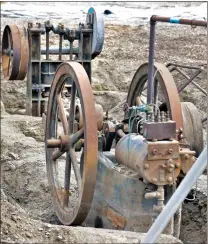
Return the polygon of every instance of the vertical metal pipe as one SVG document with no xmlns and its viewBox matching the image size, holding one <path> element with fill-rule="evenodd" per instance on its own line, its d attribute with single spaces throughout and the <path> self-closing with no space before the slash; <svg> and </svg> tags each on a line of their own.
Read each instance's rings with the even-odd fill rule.
<svg viewBox="0 0 208 244">
<path fill-rule="evenodd" d="M 70 59 L 72 62 L 73 54 L 73 41 L 70 41 Z"/>
<path fill-rule="evenodd" d="M 60 35 L 59 44 L 59 60 L 63 59 L 62 58 L 62 35 Z"/>
<path fill-rule="evenodd" d="M 197 181 L 199 177 L 207 166 L 207 147 L 205 147 L 199 157 L 194 164 L 185 177 L 168 202 L 165 207 L 159 215 L 147 233 L 141 243 L 145 244 L 148 243 L 155 243 L 159 236 L 163 231 L 167 225 L 170 220 L 178 209 L 188 194 L 191 189 Z"/>
<path fill-rule="evenodd" d="M 26 109 L 26 115 L 32 116 L 32 65 L 31 61 L 32 57 L 32 50 L 31 52 L 32 46 L 31 48 L 32 44 L 32 35 L 30 30 L 28 27 L 28 34 L 29 50 L 29 57 L 28 66 L 27 83 L 27 92 Z"/>
<path fill-rule="evenodd" d="M 46 31 L 46 60 L 50 59 L 49 58 L 49 31 Z"/>
<path fill-rule="evenodd" d="M 150 32 L 149 49 L 149 55 L 148 72 L 148 80 L 147 97 L 147 104 L 151 104 L 152 103 L 153 85 L 153 79 L 154 61 L 154 55 L 155 37 L 155 28 L 156 22 L 150 20 Z"/>
</svg>

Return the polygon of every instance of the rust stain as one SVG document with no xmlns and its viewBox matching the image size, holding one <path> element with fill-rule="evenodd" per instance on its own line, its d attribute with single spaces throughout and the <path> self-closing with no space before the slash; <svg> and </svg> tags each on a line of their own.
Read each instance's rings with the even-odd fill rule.
<svg viewBox="0 0 208 244">
<path fill-rule="evenodd" d="M 105 213 L 107 217 L 112 223 L 113 226 L 118 227 L 122 229 L 124 229 L 126 220 L 125 219 L 124 217 L 113 210 L 109 208 L 108 208 Z"/>
</svg>

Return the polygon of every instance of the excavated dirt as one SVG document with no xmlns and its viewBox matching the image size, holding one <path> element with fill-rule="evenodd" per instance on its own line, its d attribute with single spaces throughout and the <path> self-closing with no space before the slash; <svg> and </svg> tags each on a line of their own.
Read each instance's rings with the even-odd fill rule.
<svg viewBox="0 0 208 244">
<path fill-rule="evenodd" d="M 7 81 L 2 78 L 1 85 L 1 121 L 1 174 L 2 178 L 1 185 L 1 237 L 2 243 L 100 243 L 139 243 L 144 234 L 79 227 L 67 227 L 59 225 L 53 211 L 46 175 L 44 143 L 43 142 L 44 135 L 42 127 L 42 119 L 17 114 L 24 114 L 25 105 L 26 81 Z M 109 110 L 125 99 L 129 85 L 134 74 L 139 66 L 148 60 L 149 26 L 143 25 L 135 27 L 125 26 L 107 25 L 105 29 L 105 39 L 104 50 L 93 62 L 92 78 L 95 100 L 103 106 L 105 110 Z M 197 66 L 203 66 L 205 69 L 196 81 L 202 88 L 207 89 L 207 76 L 206 72 L 207 62 L 207 30 L 203 28 L 196 28 L 158 24 L 155 57 L 156 61 L 164 63 L 174 62 Z M 197 187 L 196 199 L 192 201 L 185 201 L 183 206 L 181 240 L 185 243 L 207 243 L 206 235 L 207 227 L 206 216 L 207 202 L 206 185 L 207 177 L 203 174 Z M 181 95 L 181 100 L 192 102 L 199 108 L 202 114 L 206 115 L 207 104 L 203 101 L 207 98 L 192 85 L 189 85 Z M 7 23 L 26 24 L 25 20 L 2 18 L 1 23 L 1 32 Z M 181 243 L 172 237 L 162 235 L 158 243 Z M 112 116 L 118 116 L 119 111 L 115 109 Z M 205 138 L 207 132 L 204 130 Z M 203 127 L 206 129 L 206 122 Z"/>
</svg>

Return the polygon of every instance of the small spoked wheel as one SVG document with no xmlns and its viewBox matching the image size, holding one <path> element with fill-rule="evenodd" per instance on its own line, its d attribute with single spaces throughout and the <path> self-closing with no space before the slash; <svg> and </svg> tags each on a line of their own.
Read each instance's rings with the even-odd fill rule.
<svg viewBox="0 0 208 244">
<path fill-rule="evenodd" d="M 58 68 L 54 77 L 51 88 L 48 104 L 46 122 L 45 140 L 46 146 L 46 160 L 48 180 L 51 188 L 53 205 L 58 218 L 63 225 L 79 225 L 84 221 L 91 207 L 96 180 L 98 149 L 97 124 L 94 100 L 90 82 L 86 72 L 81 64 L 74 62 L 68 63 L 62 63 Z M 62 99 L 62 93 L 65 84 L 70 77 L 73 80 L 71 90 L 71 94 L 69 99 L 68 114 L 67 117 Z M 77 110 L 78 105 L 81 109 Z M 81 110 L 82 116 L 79 115 Z"/>
</svg>

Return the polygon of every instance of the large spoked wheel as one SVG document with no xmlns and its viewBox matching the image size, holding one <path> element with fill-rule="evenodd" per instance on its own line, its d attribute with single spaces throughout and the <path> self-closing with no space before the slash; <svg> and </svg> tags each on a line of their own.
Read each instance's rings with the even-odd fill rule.
<svg viewBox="0 0 208 244">
<path fill-rule="evenodd" d="M 27 69 L 29 57 L 29 49 L 28 44 L 27 33 L 25 28 L 21 29 L 16 25 L 7 25 L 4 30 L 2 40 L 2 64 L 3 74 L 6 79 L 11 80 L 23 80 L 25 77 L 27 73 Z"/>
<path fill-rule="evenodd" d="M 154 80 L 153 87 L 154 85 L 153 104 L 159 107 L 160 111 L 169 111 L 170 117 L 172 120 L 176 121 L 176 125 L 177 129 L 181 127 L 183 129 L 183 121 L 180 100 L 176 85 L 170 72 L 165 65 L 158 63 L 154 63 Z M 139 105 L 142 103 L 146 104 L 147 92 L 147 87 L 148 67 L 148 63 L 144 63 L 139 67 L 134 76 L 128 92 L 127 101 L 128 106 Z"/>
<path fill-rule="evenodd" d="M 48 179 L 51 188 L 53 205 L 56 213 L 61 223 L 65 225 L 79 225 L 84 221 L 90 209 L 93 197 L 96 180 L 97 161 L 98 151 L 97 124 L 94 100 L 89 79 L 82 65 L 76 62 L 62 63 L 57 70 L 51 88 L 48 104 L 46 123 L 45 139 L 46 145 L 46 159 Z M 69 116 L 67 119 L 62 98 L 62 91 L 66 82 L 70 76 L 73 81 L 71 89 L 71 93 L 69 111 Z M 83 127 L 79 127 L 79 116 L 76 112 L 77 103 L 81 106 Z M 78 144 L 82 146 L 77 147 Z"/>
</svg>

